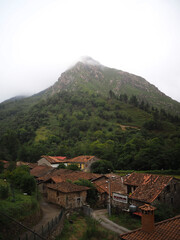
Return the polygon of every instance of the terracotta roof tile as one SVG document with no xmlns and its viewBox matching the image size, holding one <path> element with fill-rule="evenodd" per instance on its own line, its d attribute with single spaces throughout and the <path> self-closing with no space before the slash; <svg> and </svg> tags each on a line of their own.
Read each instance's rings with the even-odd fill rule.
<svg viewBox="0 0 180 240">
<path fill-rule="evenodd" d="M 155 223 L 155 229 L 153 232 L 149 233 L 146 232 L 141 229 L 138 229 L 122 235 L 120 235 L 121 239 L 134 240 L 175 240 L 179 240 L 180 238 L 180 214 L 179 216 L 157 223 Z"/>
<path fill-rule="evenodd" d="M 67 161 L 66 157 L 58 156 L 50 156 L 42 155 L 41 157 L 46 159 L 49 163 L 54 164 L 59 163 L 63 163 Z"/>
<path fill-rule="evenodd" d="M 153 211 L 157 208 L 148 204 L 146 204 L 139 207 L 139 209 L 141 209 L 143 211 Z"/>
<path fill-rule="evenodd" d="M 119 177 L 112 180 L 110 180 L 110 185 L 111 197 L 113 192 L 118 192 L 122 194 L 126 194 L 126 187 L 124 186 L 122 177 L 117 176 Z M 107 179 L 102 179 L 104 178 L 97 180 L 93 181 L 93 183 L 96 187 L 99 192 L 101 193 L 106 192 L 108 195 L 109 193 L 109 184 Z"/>
<path fill-rule="evenodd" d="M 48 184 L 47 186 L 48 188 L 56 190 L 62 192 L 66 193 L 75 192 L 79 192 L 88 190 L 89 188 L 85 186 L 80 186 L 72 183 L 66 182 L 60 182 L 62 183 L 52 184 Z"/>
<path fill-rule="evenodd" d="M 40 177 L 45 175 L 46 174 L 47 174 L 53 170 L 53 167 L 47 166 L 36 166 L 36 167 L 31 170 L 30 169 L 30 174 L 36 177 Z"/>
<path fill-rule="evenodd" d="M 67 162 L 76 163 L 86 163 L 95 157 L 96 156 L 89 156 L 85 155 L 83 156 L 79 156 L 68 160 Z"/>
<path fill-rule="evenodd" d="M 147 177 L 146 174 L 139 174 L 142 176 L 138 179 L 144 179 L 144 183 L 143 181 L 129 197 L 130 198 L 135 200 L 139 200 L 145 202 L 149 202 L 149 203 L 153 202 L 167 185 L 172 179 L 172 177 L 168 176 L 161 176 L 150 174 L 149 173 Z M 126 183 L 127 185 L 127 180 Z M 134 180 L 133 182 L 135 182 Z M 136 175 L 137 177 L 137 174 Z M 143 178 L 142 177 L 143 175 Z"/>
<path fill-rule="evenodd" d="M 151 176 L 151 174 L 138 173 L 134 172 L 133 173 L 126 177 L 124 181 L 125 184 L 134 186 L 138 186 L 142 184 L 147 182 Z"/>
<path fill-rule="evenodd" d="M 64 169 L 52 169 L 54 170 L 44 176 L 38 178 L 39 181 L 44 181 L 44 182 L 49 180 L 50 179 L 54 176 L 61 176 L 63 174 L 69 174 L 73 172 L 72 170 Z"/>
<path fill-rule="evenodd" d="M 38 180 L 43 181 L 49 181 L 47 180 L 51 179 L 56 183 L 60 182 L 65 181 L 68 179 L 74 182 L 80 179 L 84 179 L 89 180 L 96 178 L 100 175 L 98 174 L 90 173 L 79 171 L 74 171 L 66 169 L 58 169 L 60 170 L 55 170 L 47 175 L 39 178 Z"/>
<path fill-rule="evenodd" d="M 7 169 L 9 166 L 9 161 L 4 160 L 0 160 L 0 163 L 1 161 L 4 165 L 4 169 Z"/>
<path fill-rule="evenodd" d="M 21 166 L 26 165 L 24 166 L 29 166 L 30 169 L 31 167 L 31 169 L 37 166 L 39 164 L 35 163 L 32 163 L 20 161 L 19 160 L 16 164 L 17 166 Z"/>
</svg>

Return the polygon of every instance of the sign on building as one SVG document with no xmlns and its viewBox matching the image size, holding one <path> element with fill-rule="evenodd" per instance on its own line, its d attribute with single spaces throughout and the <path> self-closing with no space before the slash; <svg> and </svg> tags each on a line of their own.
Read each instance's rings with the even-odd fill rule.
<svg viewBox="0 0 180 240">
<path fill-rule="evenodd" d="M 113 193 L 113 200 L 116 201 L 124 203 L 127 203 L 128 201 L 128 197 L 124 195 L 117 193 Z"/>
</svg>

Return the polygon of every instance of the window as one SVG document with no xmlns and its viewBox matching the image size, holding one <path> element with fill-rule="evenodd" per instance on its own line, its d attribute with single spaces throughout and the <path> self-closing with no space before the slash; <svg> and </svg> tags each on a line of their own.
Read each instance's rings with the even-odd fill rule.
<svg viewBox="0 0 180 240">
<path fill-rule="evenodd" d="M 77 199 L 77 205 L 78 207 L 81 206 L 81 201 L 80 197 L 78 198 Z"/>
</svg>

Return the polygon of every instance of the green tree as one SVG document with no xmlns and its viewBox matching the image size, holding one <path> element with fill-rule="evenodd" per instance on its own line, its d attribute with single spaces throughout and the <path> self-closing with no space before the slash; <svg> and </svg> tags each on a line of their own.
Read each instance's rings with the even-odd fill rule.
<svg viewBox="0 0 180 240">
<path fill-rule="evenodd" d="M 66 169 L 66 168 L 65 164 L 62 163 L 61 162 L 57 168 L 58 169 Z"/>
<path fill-rule="evenodd" d="M 174 216 L 173 208 L 170 206 L 164 203 L 161 203 L 159 202 L 155 204 L 156 209 L 155 212 L 155 221 L 157 222 L 165 220 L 169 218 L 175 217 Z"/>
<path fill-rule="evenodd" d="M 67 169 L 75 171 L 79 171 L 80 169 L 77 164 L 71 164 L 67 166 Z"/>
<path fill-rule="evenodd" d="M 88 180 L 84 179 L 79 179 L 79 180 L 74 182 L 75 184 L 88 187 L 90 188 L 87 192 L 87 199 L 86 199 L 88 204 L 92 205 L 96 204 L 96 203 L 98 199 L 98 194 L 97 190 L 93 184 Z"/>
<path fill-rule="evenodd" d="M 110 161 L 104 160 L 100 160 L 98 161 L 97 161 L 93 163 L 92 163 L 91 167 L 91 171 L 95 173 L 98 173 L 103 174 L 108 173 L 112 171 L 113 171 L 114 168 L 113 167 L 112 163 Z"/>
</svg>

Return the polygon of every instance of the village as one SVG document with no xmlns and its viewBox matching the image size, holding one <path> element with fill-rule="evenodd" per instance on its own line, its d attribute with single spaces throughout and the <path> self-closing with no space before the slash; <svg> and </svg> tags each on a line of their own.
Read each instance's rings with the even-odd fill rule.
<svg viewBox="0 0 180 240">
<path fill-rule="evenodd" d="M 96 156 L 80 156 L 70 159 L 59 156 L 46 156 L 44 155 L 35 163 L 18 162 L 17 165 L 28 165 L 30 169 L 30 174 L 35 178 L 39 190 L 47 201 L 47 202 L 58 205 L 68 211 L 72 211 L 85 206 L 91 207 L 87 203 L 87 195 L 90 187 L 73 184 L 75 181 L 82 180 L 88 180 L 94 185 L 98 192 L 98 196 L 96 204 L 96 208 L 107 208 L 107 212 L 110 216 L 112 208 L 129 213 L 129 214 L 141 217 L 142 228 L 122 234 L 120 239 L 146 239 L 152 237 L 149 239 L 180 239 L 180 215 L 162 222 L 156 223 L 154 221 L 154 211 L 156 211 L 155 203 L 164 203 L 175 208 L 179 209 L 180 205 L 180 181 L 174 177 L 163 175 L 158 175 L 132 172 L 133 173 L 122 176 L 114 173 L 100 174 L 90 172 L 91 168 L 91 164 L 99 160 Z M 80 170 L 76 171 L 60 168 L 57 167 L 61 164 L 68 166 L 75 163 L 78 166 Z"/>
</svg>

